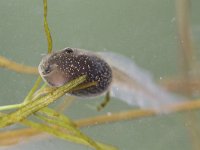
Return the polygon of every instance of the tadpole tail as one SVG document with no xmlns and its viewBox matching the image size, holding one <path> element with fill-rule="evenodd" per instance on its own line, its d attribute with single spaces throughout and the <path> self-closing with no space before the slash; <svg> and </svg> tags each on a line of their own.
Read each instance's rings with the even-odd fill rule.
<svg viewBox="0 0 200 150">
<path fill-rule="evenodd" d="M 167 112 L 168 111 L 162 108 L 167 105 L 172 105 L 176 103 L 182 102 L 184 99 L 181 97 L 168 92 L 168 91 L 154 82 L 152 77 L 150 73 L 147 71 L 139 67 L 130 59 L 122 55 L 111 52 L 99 52 L 98 55 L 105 59 L 108 62 L 112 69 L 113 73 L 113 82 L 111 86 L 111 96 L 119 99 L 122 100 L 130 105 L 143 108 L 152 109 L 156 110 L 157 112 L 162 113 L 163 111 Z"/>
</svg>

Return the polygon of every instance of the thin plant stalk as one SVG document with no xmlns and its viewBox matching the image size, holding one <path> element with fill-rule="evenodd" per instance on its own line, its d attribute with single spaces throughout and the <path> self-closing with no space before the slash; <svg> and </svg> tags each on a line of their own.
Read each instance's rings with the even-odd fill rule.
<svg viewBox="0 0 200 150">
<path fill-rule="evenodd" d="M 48 10 L 47 5 L 47 0 L 43 0 L 44 10 L 44 24 L 45 34 L 47 39 L 48 45 L 48 53 L 51 53 L 52 51 L 52 39 L 49 27 L 47 20 L 47 8 Z"/>
<path fill-rule="evenodd" d="M 55 101 L 60 97 L 64 95 L 66 93 L 71 90 L 78 85 L 84 81 L 86 77 L 84 76 L 82 76 L 77 79 L 76 79 L 61 87 L 48 94 L 33 101 L 30 101 L 18 110 L 10 114 L 4 116 L 0 118 L 0 128 L 16 123 L 21 121 L 37 111 L 38 111 L 43 108 L 47 106 L 51 103 Z"/>
<path fill-rule="evenodd" d="M 192 34 L 191 30 L 190 17 L 190 7 L 191 1 L 187 0 L 176 0 L 177 20 L 179 40 L 180 46 L 181 46 L 182 62 L 183 78 L 186 84 L 184 87 L 185 89 L 185 95 L 191 98 L 193 94 L 193 90 L 190 90 L 189 88 L 191 81 L 194 76 L 194 74 L 191 74 L 191 70 L 195 69 L 194 68 L 193 66 L 194 64 L 196 55 L 193 47 Z M 200 140 L 200 134 L 199 136 L 200 131 L 199 128 L 196 128 L 198 120 L 196 116 L 193 112 L 188 112 L 186 115 L 186 122 L 190 122 L 190 126 L 187 126 L 191 139 L 191 141 L 193 144 L 194 149 L 200 149 L 200 145 L 198 141 Z"/>
<path fill-rule="evenodd" d="M 24 98 L 24 103 L 28 103 L 26 102 L 30 101 L 31 98 L 38 88 L 42 80 L 42 79 L 39 75 L 38 77 L 34 84 L 32 88 L 29 92 L 25 99 Z"/>
<path fill-rule="evenodd" d="M 0 56 L 0 67 L 8 69 L 16 72 L 28 74 L 38 75 L 38 71 L 36 67 L 33 67 L 25 65 L 20 64 L 10 60 L 2 56 Z"/>
<path fill-rule="evenodd" d="M 33 87 L 32 88 L 29 92 L 27 96 L 25 98 L 23 102 L 19 104 L 15 104 L 3 106 L 0 106 L 0 111 L 8 110 L 11 109 L 15 109 L 20 108 L 28 103 L 29 100 L 30 102 L 31 98 L 39 86 L 41 82 L 42 81 L 40 76 L 38 76 L 38 78 L 35 82 Z"/>
</svg>

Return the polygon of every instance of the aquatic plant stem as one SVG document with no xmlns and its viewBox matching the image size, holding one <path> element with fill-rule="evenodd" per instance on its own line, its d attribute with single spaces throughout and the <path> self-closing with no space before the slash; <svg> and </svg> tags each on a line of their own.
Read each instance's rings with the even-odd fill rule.
<svg viewBox="0 0 200 150">
<path fill-rule="evenodd" d="M 42 80 L 42 79 L 39 75 L 38 77 L 34 84 L 32 88 L 29 92 L 27 96 L 26 96 L 24 100 L 24 104 L 26 104 L 29 100 L 30 102 L 31 98 L 35 92 L 38 88 Z"/>
<path fill-rule="evenodd" d="M 181 58 L 182 63 L 182 67 L 184 74 L 182 75 L 185 75 L 189 69 L 192 69 L 194 63 L 195 53 L 193 46 L 192 35 L 190 21 L 190 1 L 186 0 L 176 0 L 176 9 L 177 21 L 178 35 L 179 41 L 181 48 L 181 53 L 182 57 Z M 188 73 L 187 75 L 189 75 Z"/>
<path fill-rule="evenodd" d="M 47 39 L 48 45 L 48 53 L 51 53 L 52 51 L 52 39 L 49 27 L 47 20 L 47 8 L 48 10 L 47 5 L 47 0 L 43 0 L 44 10 L 44 24 L 45 34 Z"/>
<path fill-rule="evenodd" d="M 42 97 L 40 97 L 37 99 L 33 101 L 28 101 L 27 104 L 26 104 L 18 110 L 10 114 L 6 115 L 2 117 L 0 117 L 0 128 L 16 123 L 21 121 L 28 117 L 30 115 L 43 108 L 47 106 L 51 103 L 55 101 L 60 97 L 62 96 L 69 91 L 84 81 L 85 81 L 86 77 L 84 76 L 82 76 L 77 79 L 76 79 L 61 87 Z"/>
<path fill-rule="evenodd" d="M 42 80 L 40 76 L 39 76 L 36 81 L 34 85 L 31 90 L 30 90 L 28 94 L 22 103 L 18 104 L 9 105 L 1 106 L 0 107 L 0 111 L 8 110 L 13 109 L 19 108 L 27 104 L 27 102 L 31 100 L 31 98 L 39 86 L 39 84 L 40 84 Z"/>
<path fill-rule="evenodd" d="M 22 73 L 31 74 L 35 75 L 38 74 L 38 71 L 36 67 L 33 67 L 20 64 L 10 60 L 2 56 L 0 56 L 0 67 L 4 68 L 17 72 Z"/>
<path fill-rule="evenodd" d="M 79 120 L 74 121 L 77 127 L 83 127 L 94 126 L 107 123 L 122 121 L 127 120 L 132 120 L 140 118 L 148 117 L 157 116 L 157 115 L 156 111 L 149 109 L 135 109 L 137 110 L 132 110 L 121 112 L 116 113 L 112 113 L 108 115 L 102 115 L 94 117 L 81 119 Z M 200 99 L 196 99 L 198 100 L 192 100 L 172 106 L 169 107 L 172 113 L 188 111 L 192 111 L 200 109 Z M 22 129 L 18 130 L 8 132 L 8 131 L 3 132 L 5 133 L 1 132 L 0 137 L 0 141 L 2 140 L 6 141 L 5 140 L 6 137 L 10 139 L 10 137 L 13 137 L 18 138 L 18 136 L 21 137 L 22 135 L 26 137 L 34 135 L 38 133 L 39 134 L 38 130 L 32 129 Z M 171 113 L 166 113 L 168 114 L 162 114 L 164 115 L 168 115 Z M 167 108 L 166 106 L 165 110 Z"/>
<path fill-rule="evenodd" d="M 20 108 L 25 105 L 30 101 L 33 101 L 40 97 L 41 95 L 48 94 L 54 91 L 56 89 L 54 88 L 50 88 L 50 87 L 46 89 L 45 88 L 46 84 L 43 84 L 40 89 L 36 92 L 37 89 L 41 81 L 41 77 L 38 77 L 38 78 L 35 83 L 32 89 L 31 89 L 26 97 L 22 103 L 18 104 L 14 104 L 10 105 L 0 106 L 0 111 L 2 111 L 7 110 Z M 78 86 L 74 88 L 73 87 L 73 91 L 77 91 L 75 90 L 86 88 L 97 84 L 96 82 L 92 82 L 90 83 L 89 83 Z"/>
<path fill-rule="evenodd" d="M 52 126 L 49 132 L 47 129 L 46 133 L 47 132 L 54 135 L 59 137 L 60 138 L 65 138 L 65 136 L 67 140 L 72 140 L 72 142 L 74 142 L 79 143 L 83 141 L 85 143 L 81 143 L 95 148 L 98 150 L 102 149 L 103 150 L 109 149 L 109 150 L 113 149 L 112 147 L 104 145 L 105 144 L 98 143 L 92 140 L 92 139 L 85 135 L 79 130 L 77 128 L 73 122 L 70 119 L 63 115 L 59 113 L 58 113 L 52 109 L 46 108 L 42 109 L 35 115 L 38 117 L 38 118 L 44 121 L 49 125 L 53 125 L 53 129 Z M 66 131 L 66 134 L 62 134 L 65 133 Z M 42 128 L 43 127 L 39 128 L 42 129 Z M 55 131 L 52 130 L 56 129 L 55 130 Z M 61 132 L 61 133 L 58 132 L 62 131 Z M 59 133 L 59 135 L 56 134 Z M 54 133 L 51 132 L 53 131 Z M 106 146 L 107 148 L 104 147 Z"/>
<path fill-rule="evenodd" d="M 81 144 L 82 144 L 93 147 L 92 145 L 96 145 L 95 146 L 97 150 L 101 150 L 101 149 L 96 143 L 92 141 L 91 144 L 87 141 L 83 139 L 78 138 L 80 137 L 73 136 L 69 134 L 63 134 L 63 131 L 61 131 L 57 129 L 58 130 L 53 130 L 52 127 L 48 126 L 48 125 L 36 123 L 31 121 L 25 120 L 21 122 L 26 125 L 37 129 L 40 130 L 47 132 L 53 135 L 63 139 L 69 140 L 73 142 L 75 142 Z"/>
<path fill-rule="evenodd" d="M 10 105 L 0 106 L 0 111 L 8 110 L 13 109 L 19 108 L 25 105 L 23 104 L 25 103 L 19 103 L 21 104 L 16 104 Z"/>
<path fill-rule="evenodd" d="M 70 91 L 85 80 L 87 76 L 83 76 L 76 79 L 74 80 L 62 87 L 58 88 L 44 96 L 38 98 L 33 101 L 29 101 L 22 107 L 18 110 L 10 114 L 6 115 L 7 114 L 2 114 L 2 116 L 0 119 L 0 127 L 4 127 L 11 124 L 19 122 L 30 127 L 35 128 L 41 131 L 44 131 L 57 137 L 63 139 L 73 142 L 86 145 L 96 149 L 97 150 L 116 150 L 116 148 L 97 142 L 94 141 L 90 138 L 77 129 L 76 125 L 66 116 L 62 115 L 63 114 L 58 113 L 52 109 L 48 108 L 43 108 L 45 107 L 52 102 L 57 99 L 68 91 Z M 27 121 L 27 117 L 34 113 L 41 121 L 45 121 L 47 123 L 39 123 L 28 120 Z M 90 85 L 92 84 L 87 84 Z"/>
<path fill-rule="evenodd" d="M 197 54 L 196 56 L 194 45 L 191 28 L 190 18 L 191 12 L 191 1 L 185 0 L 176 0 L 176 7 L 178 34 L 179 41 L 180 45 L 181 55 L 182 66 L 181 66 L 183 78 L 185 82 L 184 91 L 184 95 L 191 98 L 193 97 L 193 93 L 196 93 L 196 89 L 194 89 L 190 90 L 189 85 L 190 87 L 191 80 L 195 77 L 199 77 L 199 74 L 195 72 L 196 73 L 192 72 L 195 68 L 194 67 L 197 59 L 196 58 Z M 188 112 L 186 115 L 185 121 L 186 123 L 190 122 L 190 125 L 185 127 L 188 129 L 189 136 L 193 147 L 193 149 L 199 150 L 200 148 L 200 143 L 199 145 L 200 137 L 200 131 L 198 127 L 198 120 L 196 114 L 192 112 Z"/>
<path fill-rule="evenodd" d="M 112 113 L 108 115 L 102 115 L 94 117 L 83 119 L 82 119 L 75 121 L 78 127 L 92 126 L 107 123 L 120 121 L 127 120 L 131 120 L 144 117 L 157 116 L 158 114 L 155 110 L 149 109 L 135 109 L 137 110 L 132 110 L 116 113 Z M 185 102 L 183 102 L 181 103 L 163 107 L 164 110 L 169 110 L 169 113 L 163 114 L 161 115 L 167 115 L 171 113 L 181 112 L 185 112 L 189 111 L 196 110 L 200 109 L 200 99 L 196 99 L 198 100 L 192 100 Z"/>
</svg>

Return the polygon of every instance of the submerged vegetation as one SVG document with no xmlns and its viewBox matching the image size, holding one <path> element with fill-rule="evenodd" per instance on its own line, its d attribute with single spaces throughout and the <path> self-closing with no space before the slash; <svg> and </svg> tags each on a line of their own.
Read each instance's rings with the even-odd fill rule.
<svg viewBox="0 0 200 150">
<path fill-rule="evenodd" d="M 95 141 L 81 132 L 78 127 L 82 127 L 92 125 L 98 125 L 104 123 L 126 120 L 131 119 L 135 119 L 141 117 L 156 116 L 157 114 L 155 110 L 147 109 L 137 109 L 116 113 L 78 120 L 72 120 L 60 112 L 57 111 L 48 107 L 48 105 L 56 101 L 66 93 L 70 91 L 87 87 L 88 87 L 97 83 L 92 83 L 82 86 L 78 86 L 85 81 L 85 76 L 82 76 L 61 87 L 57 88 L 49 88 L 44 83 L 41 87 L 41 77 L 38 76 L 38 78 L 30 91 L 22 102 L 23 103 L 4 106 L 0 106 L 0 128 L 6 127 L 17 123 L 25 125 L 29 128 L 15 130 L 14 131 L 0 132 L 0 145 L 13 144 L 17 142 L 20 138 L 25 137 L 32 136 L 44 132 L 48 133 L 57 137 L 61 139 L 67 140 L 72 142 L 85 145 L 93 148 L 99 150 L 112 150 L 116 149 L 115 147 L 103 144 Z M 12 70 L 17 72 L 38 75 L 37 68 L 18 64 L 5 58 L 0 55 L 0 67 Z M 188 111 L 200 109 L 200 100 L 198 99 L 192 101 L 188 100 L 183 103 L 175 104 L 172 106 L 167 106 L 162 109 L 167 109 L 169 113 L 173 112 Z M 52 49 L 52 40 L 47 20 L 47 0 L 44 0 L 44 29 L 46 36 L 48 44 L 48 53 L 51 53 Z M 183 81 L 179 80 L 181 81 L 176 85 L 184 85 L 181 87 L 176 87 L 176 89 L 185 91 L 192 87 L 193 80 L 187 79 L 188 75 L 185 75 Z M 164 84 L 166 84 L 170 88 L 176 86 L 173 79 Z M 182 36 L 187 30 L 179 31 L 181 36 L 180 38 L 184 38 Z M 9 110 L 12 109 L 12 113 L 3 113 L 4 110 Z M 184 64 L 187 66 L 184 68 L 188 68 L 189 64 Z M 32 118 L 36 118 L 34 119 L 38 121 L 33 121 Z M 192 61 L 190 60 L 186 60 L 187 62 Z M 187 47 L 187 45 L 183 45 L 183 46 Z M 194 82 L 197 84 L 200 82 Z M 172 83 L 169 85 L 170 81 Z M 182 24 L 180 21 L 180 25 Z"/>
<path fill-rule="evenodd" d="M 20 123 L 38 130 L 43 131 L 63 139 L 67 140 L 92 147 L 98 150 L 113 150 L 116 148 L 109 146 L 105 145 L 101 143 L 94 141 L 82 133 L 76 126 L 68 117 L 61 114 L 52 109 L 48 108 L 47 106 L 58 99 L 66 93 L 77 89 L 84 88 L 89 86 L 94 85 L 94 83 L 86 85 L 82 87 L 78 87 L 79 84 L 85 81 L 86 77 L 82 76 L 74 80 L 61 87 L 57 88 L 51 88 L 45 95 L 42 91 L 38 96 L 39 91 L 45 90 L 45 84 L 39 88 L 40 83 L 41 81 L 41 77 L 38 77 L 33 87 L 28 94 L 22 103 L 18 104 L 3 106 L 0 107 L 0 111 L 4 110 L 13 109 L 17 109 L 17 110 L 8 114 L 1 113 L 0 122 L 0 128 L 2 128 L 16 123 Z M 6 67 L 15 71 L 29 73 L 36 73 L 35 68 L 25 66 L 12 62 L 10 62 L 2 57 L 1 60 L 1 66 L 4 67 L 9 66 L 13 67 Z M 51 53 L 52 49 L 52 40 L 47 20 L 47 0 L 43 0 L 44 8 L 44 28 L 48 43 L 48 53 Z M 29 115 L 34 115 L 41 122 L 35 122 L 28 119 Z M 36 96 L 33 95 L 36 94 Z"/>
</svg>

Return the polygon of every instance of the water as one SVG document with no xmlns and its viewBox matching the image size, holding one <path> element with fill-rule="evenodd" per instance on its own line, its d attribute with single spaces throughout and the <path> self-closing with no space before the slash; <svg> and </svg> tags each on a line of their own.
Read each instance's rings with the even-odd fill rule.
<svg viewBox="0 0 200 150">
<path fill-rule="evenodd" d="M 49 0 L 49 9 L 48 19 L 53 39 L 53 47 L 57 50 L 67 47 L 74 47 L 96 51 L 106 50 L 120 53 L 133 59 L 135 63 L 151 72 L 154 76 L 155 80 L 164 79 L 171 75 L 175 75 L 180 72 L 179 59 L 179 51 L 177 40 L 175 6 L 174 1 L 168 1 L 152 0 L 148 1 L 142 0 L 129 0 L 125 1 L 115 0 L 103 0 L 99 1 L 87 0 L 69 0 L 65 1 L 59 0 Z M 97 140 L 103 142 L 117 146 L 121 150 L 131 150 L 129 149 L 144 150 L 148 149 L 157 150 L 167 150 L 171 149 L 180 150 L 189 150 L 193 148 L 191 140 L 190 124 L 182 113 L 153 117 L 137 119 L 132 121 L 120 122 L 113 124 L 107 124 L 93 127 L 83 128 L 82 131 Z M 13 60 L 28 65 L 37 66 L 42 58 L 41 54 L 47 53 L 47 45 L 43 29 L 43 10 L 42 1 L 12 0 L 0 0 L 0 54 Z M 2 105 L 17 103 L 21 102 L 36 78 L 35 76 L 17 74 L 7 70 L 0 69 L 0 86 L 0 101 Z M 92 116 L 109 112 L 116 112 L 130 109 L 130 106 L 120 101 L 112 100 L 102 112 L 97 112 L 95 108 L 101 101 L 101 97 L 96 100 L 78 100 L 67 110 L 66 114 L 75 119 Z M 74 144 L 54 138 L 34 139 L 16 146 L 5 149 L 65 149 L 63 148 L 85 150 L 89 148 Z M 199 30 L 198 7 L 200 2 L 197 0 L 193 0 L 192 9 L 192 25 L 196 40 L 199 41 Z M 196 48 L 200 47 L 196 41 Z M 198 116 L 200 112 L 194 112 Z"/>
</svg>

